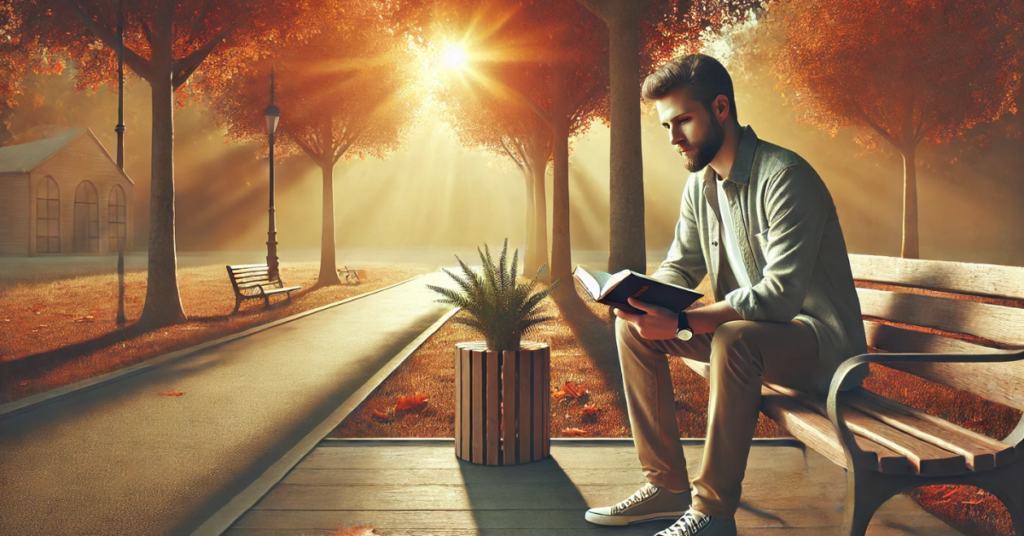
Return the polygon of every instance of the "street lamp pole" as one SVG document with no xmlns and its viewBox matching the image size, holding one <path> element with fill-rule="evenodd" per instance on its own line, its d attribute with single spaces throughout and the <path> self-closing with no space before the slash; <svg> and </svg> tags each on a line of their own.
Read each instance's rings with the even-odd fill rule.
<svg viewBox="0 0 1024 536">
<path fill-rule="evenodd" d="M 265 111 L 269 136 L 269 177 L 270 181 L 269 204 L 268 253 L 267 257 L 268 275 L 271 279 L 279 278 L 276 233 L 275 188 L 274 161 L 274 153 L 275 133 L 280 117 L 280 110 L 274 103 L 274 71 L 272 67 L 271 78 L 270 104 Z"/>
<path fill-rule="evenodd" d="M 118 1 L 118 47 L 117 51 L 118 63 L 118 123 L 115 128 L 117 135 L 117 164 L 120 169 L 124 170 L 124 134 L 126 130 L 123 115 L 124 102 L 123 98 L 124 88 L 123 52 L 124 48 L 124 17 L 122 4 L 120 0 Z"/>
</svg>

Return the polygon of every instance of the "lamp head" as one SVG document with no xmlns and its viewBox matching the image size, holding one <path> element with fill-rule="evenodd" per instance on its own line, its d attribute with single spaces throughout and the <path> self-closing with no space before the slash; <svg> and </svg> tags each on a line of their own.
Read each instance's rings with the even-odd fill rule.
<svg viewBox="0 0 1024 536">
<path fill-rule="evenodd" d="M 265 114 L 267 122 L 268 133 L 272 135 L 274 134 L 278 125 L 281 113 L 279 108 L 275 104 L 271 104 L 265 109 Z"/>
</svg>

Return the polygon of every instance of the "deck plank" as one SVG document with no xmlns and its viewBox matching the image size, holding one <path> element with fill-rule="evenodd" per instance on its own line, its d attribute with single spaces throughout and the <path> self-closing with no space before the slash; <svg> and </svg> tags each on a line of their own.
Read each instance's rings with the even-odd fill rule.
<svg viewBox="0 0 1024 536">
<path fill-rule="evenodd" d="M 586 508 L 611 504 L 626 497 L 645 481 L 632 444 L 607 445 L 552 443 L 550 459 L 519 466 L 499 467 L 472 464 L 455 458 L 454 441 L 435 445 L 363 445 L 345 443 L 318 447 L 225 533 L 230 536 L 329 535 L 340 527 L 372 525 L 381 536 L 522 536 L 542 534 L 553 536 L 580 536 L 603 533 L 608 528 L 593 525 L 582 519 Z M 742 503 L 736 517 L 740 536 L 792 534 L 806 536 L 832 533 L 841 520 L 846 478 L 843 470 L 815 452 L 791 446 L 754 446 L 749 457 Z M 874 536 L 956 536 L 957 532 L 926 512 L 906 496 L 896 496 L 878 511 L 867 534 Z M 614 529 L 619 536 L 648 535 L 671 524 L 666 520 Z M 684 444 L 691 479 L 697 475 L 703 447 Z"/>
</svg>

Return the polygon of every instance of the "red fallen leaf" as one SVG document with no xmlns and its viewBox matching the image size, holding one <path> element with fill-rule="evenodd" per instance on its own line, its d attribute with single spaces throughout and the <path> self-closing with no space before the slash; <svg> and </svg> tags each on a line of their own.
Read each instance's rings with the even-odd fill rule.
<svg viewBox="0 0 1024 536">
<path fill-rule="evenodd" d="M 416 393 L 416 394 L 408 396 L 400 397 L 396 403 L 395 407 L 395 411 L 419 411 L 425 408 L 428 400 L 428 395 Z"/>
<path fill-rule="evenodd" d="M 984 422 L 984 419 L 977 419 L 973 420 L 970 420 L 965 422 L 964 424 L 965 428 L 967 426 L 971 426 L 978 425 Z"/>
<path fill-rule="evenodd" d="M 331 534 L 328 536 L 378 536 L 373 526 L 363 526 L 357 527 L 353 526 L 351 527 L 339 527 L 338 531 Z"/>
<path fill-rule="evenodd" d="M 390 417 L 388 415 L 377 410 L 373 410 L 373 413 L 375 417 L 381 420 L 386 421 L 390 421 Z"/>
<path fill-rule="evenodd" d="M 169 391 L 161 393 L 161 395 L 172 396 L 180 396 L 184 394 L 186 394 L 182 391 Z"/>
<path fill-rule="evenodd" d="M 573 381 L 568 381 L 558 390 L 564 392 L 565 396 L 569 396 L 572 398 L 578 398 L 587 393 L 582 384 L 580 385 L 574 385 Z"/>
<path fill-rule="evenodd" d="M 561 431 L 562 435 L 575 436 L 587 436 L 588 432 L 579 428 L 566 428 Z"/>
<path fill-rule="evenodd" d="M 25 380 L 20 382 L 19 381 L 19 386 L 27 386 L 29 383 L 29 381 Z"/>
<path fill-rule="evenodd" d="M 597 407 L 591 406 L 584 406 L 580 408 L 580 409 L 583 414 L 587 416 L 596 416 L 597 413 L 601 411 L 601 409 Z"/>
</svg>

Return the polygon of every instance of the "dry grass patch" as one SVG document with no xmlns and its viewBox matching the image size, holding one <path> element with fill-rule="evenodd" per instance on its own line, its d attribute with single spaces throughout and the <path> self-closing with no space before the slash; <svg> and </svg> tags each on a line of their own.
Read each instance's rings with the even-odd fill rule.
<svg viewBox="0 0 1024 536">
<path fill-rule="evenodd" d="M 131 327 L 141 314 L 146 292 L 146 271 L 126 273 L 125 313 L 129 323 L 120 330 L 116 324 L 118 280 L 115 274 L 90 275 L 45 282 L 24 282 L 0 287 L 0 329 L 5 334 L 0 340 L 0 403 L 9 402 L 138 363 L 153 357 L 239 332 L 249 328 L 394 284 L 436 270 L 433 266 L 414 264 L 363 263 L 358 267 L 367 274 L 360 283 L 313 289 L 319 270 L 319 262 L 281 264 L 281 278 L 288 285 L 302 285 L 289 304 L 282 296 L 272 298 L 273 305 L 268 309 L 261 300 L 246 301 L 238 313 L 231 314 L 234 307 L 234 293 L 223 265 L 182 268 L 177 273 L 182 303 L 189 320 L 183 324 L 143 333 Z"/>
</svg>

